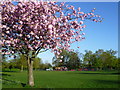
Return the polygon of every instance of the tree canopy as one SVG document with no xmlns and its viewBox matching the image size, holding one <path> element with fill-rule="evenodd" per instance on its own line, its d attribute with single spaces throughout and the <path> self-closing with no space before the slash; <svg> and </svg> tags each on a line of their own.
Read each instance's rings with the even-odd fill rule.
<svg viewBox="0 0 120 90">
<path fill-rule="evenodd" d="M 62 52 L 59 49 L 59 48 L 67 50 L 71 50 L 69 48 L 71 43 L 73 43 L 77 41 L 81 41 L 81 39 L 84 39 L 83 34 L 84 36 L 83 29 L 87 26 L 83 23 L 85 19 L 89 19 L 96 22 L 101 22 L 101 20 L 100 16 L 96 15 L 93 13 L 95 9 L 92 10 L 92 12 L 86 13 L 82 12 L 81 9 L 82 8 L 75 9 L 74 6 L 69 6 L 64 3 L 57 4 L 56 2 L 41 2 L 41 1 L 37 3 L 30 1 L 32 2 L 19 2 L 17 3 L 19 4 L 15 5 L 11 2 L 7 1 L 9 2 L 4 2 L 4 3 L 0 5 L 0 7 L 2 7 L 2 32 L 2 38 L 0 41 L 0 45 L 2 45 L 2 49 L 1 51 L 3 55 L 7 55 L 15 53 L 18 53 L 27 54 L 31 51 L 33 51 L 32 55 L 36 55 L 43 49 L 50 49 L 57 55 L 58 55 Z"/>
</svg>

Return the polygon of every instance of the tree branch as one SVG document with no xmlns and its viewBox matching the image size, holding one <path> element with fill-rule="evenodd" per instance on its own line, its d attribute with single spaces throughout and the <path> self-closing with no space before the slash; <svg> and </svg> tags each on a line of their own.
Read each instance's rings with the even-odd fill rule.
<svg viewBox="0 0 120 90">
<path fill-rule="evenodd" d="M 47 50 L 41 51 L 38 53 L 44 52 L 50 49 L 45 49 Z"/>
<path fill-rule="evenodd" d="M 40 46 L 36 51 L 35 56 L 37 56 L 39 52 L 42 48 Z"/>
</svg>

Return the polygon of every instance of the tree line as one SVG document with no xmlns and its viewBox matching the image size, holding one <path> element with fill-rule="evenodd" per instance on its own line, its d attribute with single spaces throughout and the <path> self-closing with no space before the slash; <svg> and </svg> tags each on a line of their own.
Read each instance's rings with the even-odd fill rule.
<svg viewBox="0 0 120 90">
<path fill-rule="evenodd" d="M 80 69 L 84 68 L 98 70 L 118 70 L 120 67 L 120 58 L 117 58 L 116 53 L 117 55 L 117 51 L 112 50 L 112 49 L 104 51 L 103 49 L 98 49 L 97 51 L 93 52 L 90 50 L 85 50 L 85 53 L 84 54 L 77 51 L 70 51 L 70 52 L 63 49 L 62 48 L 62 52 L 59 56 L 59 58 L 56 57 L 58 56 L 54 56 L 52 60 L 52 65 L 49 63 L 43 63 L 41 58 L 37 57 L 34 58 L 33 69 L 36 70 L 45 70 L 49 68 L 52 68 L 64 66 L 68 68 L 68 70 L 75 69 Z M 4 70 L 6 68 L 10 69 L 15 68 L 17 68 L 21 70 L 22 71 L 27 69 L 27 61 L 24 55 L 20 54 L 15 58 L 10 60 L 7 60 L 7 57 L 4 56 L 2 62 L 2 69 Z"/>
<path fill-rule="evenodd" d="M 73 51 L 69 52 L 65 50 L 61 50 L 64 51 L 59 55 L 63 57 L 61 60 L 61 58 L 53 57 L 53 63 L 55 67 L 66 66 L 69 70 L 72 69 L 78 69 L 82 68 L 80 69 L 84 68 L 98 70 L 118 70 L 120 66 L 120 58 L 119 58 L 116 56 L 117 52 L 117 51 L 112 50 L 112 49 L 104 51 L 103 49 L 99 49 L 97 50 L 94 52 L 93 52 L 90 50 L 85 50 L 85 51 L 84 55 L 83 53 L 79 53 L 78 51 Z"/>
<path fill-rule="evenodd" d="M 14 68 L 22 70 L 20 71 L 27 70 L 28 66 L 27 68 L 27 61 L 24 55 L 23 54 L 19 54 L 18 56 L 17 54 L 17 57 L 13 59 L 9 60 L 7 60 L 7 57 L 3 57 L 2 63 L 2 67 L 3 71 L 6 69 L 10 69 Z M 33 66 L 34 71 L 35 70 L 39 70 L 37 69 L 42 70 L 44 70 L 53 66 L 49 63 L 43 63 L 41 58 L 37 57 L 35 57 L 34 59 Z"/>
</svg>

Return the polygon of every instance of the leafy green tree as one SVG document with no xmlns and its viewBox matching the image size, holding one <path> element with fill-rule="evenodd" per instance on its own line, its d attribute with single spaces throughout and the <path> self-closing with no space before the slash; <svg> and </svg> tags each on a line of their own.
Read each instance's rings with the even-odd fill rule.
<svg viewBox="0 0 120 90">
<path fill-rule="evenodd" d="M 112 49 L 105 51 L 111 55 L 111 56 L 115 56 L 117 53 L 118 52 L 113 50 Z"/>
<path fill-rule="evenodd" d="M 111 49 L 110 50 L 106 50 L 108 51 L 102 53 L 101 55 L 101 59 L 103 62 L 104 69 L 105 68 L 109 68 L 111 71 L 113 68 L 115 61 L 116 63 L 115 59 L 116 61 L 115 57 L 116 58 L 115 54 L 118 52 Z"/>
<path fill-rule="evenodd" d="M 108 60 L 112 62 L 108 64 L 110 65 L 109 66 L 111 70 L 112 70 L 115 65 L 116 67 L 116 64 L 117 60 L 115 55 L 117 54 L 117 51 L 115 51 L 111 49 L 106 51 L 106 52 L 110 54 L 110 59 Z"/>
<path fill-rule="evenodd" d="M 60 55 L 62 58 L 57 58 L 57 56 L 54 56 L 52 60 L 54 62 L 52 62 L 54 65 L 59 67 L 60 66 L 66 66 L 68 61 L 70 57 L 70 56 L 69 52 L 63 49 L 60 50 L 62 50 L 62 54 L 61 52 Z M 61 59 L 62 62 L 60 62 Z"/>
<path fill-rule="evenodd" d="M 2 70 L 4 70 L 4 69 L 9 67 L 8 64 L 7 60 L 6 62 L 7 58 L 6 56 L 2 56 L 2 61 L 1 59 L 2 66 Z"/>
<path fill-rule="evenodd" d="M 10 70 L 13 68 L 16 68 L 17 67 L 16 60 L 17 59 L 12 59 L 8 61 L 8 65 Z"/>
<path fill-rule="evenodd" d="M 39 65 L 39 67 L 41 70 L 45 70 L 52 67 L 53 66 L 49 63 L 44 63 L 46 64 L 42 63 Z"/>
<path fill-rule="evenodd" d="M 45 63 L 44 66 L 45 64 L 45 69 L 51 68 L 53 66 L 49 63 Z"/>
<path fill-rule="evenodd" d="M 34 57 L 33 67 L 35 70 L 39 69 L 41 61 L 41 58 L 37 57 L 35 59 Z"/>
<path fill-rule="evenodd" d="M 101 61 L 102 59 L 104 69 L 107 69 L 110 65 L 111 67 L 110 63 L 111 65 L 111 59 L 110 61 L 111 57 L 110 54 L 106 52 L 103 52 L 101 55 Z"/>
<path fill-rule="evenodd" d="M 21 71 L 25 70 L 23 69 L 26 68 L 27 64 L 27 62 L 26 58 L 24 54 L 20 54 L 19 57 L 18 63 L 19 61 L 20 63 L 19 62 L 21 70 Z"/>
<path fill-rule="evenodd" d="M 62 50 L 62 54 L 61 52 L 60 57 L 61 57 L 63 58 L 59 58 L 55 57 L 57 56 L 53 57 L 53 64 L 56 66 L 67 66 L 69 70 L 70 69 L 75 69 L 80 67 L 80 59 L 78 55 L 78 52 L 72 52 L 74 51 L 69 52 L 63 49 Z"/>
<path fill-rule="evenodd" d="M 97 70 L 102 70 L 103 68 L 103 61 L 101 59 L 101 54 L 105 51 L 103 49 L 99 49 L 95 52 L 96 58 L 96 62 Z"/>
<path fill-rule="evenodd" d="M 116 66 L 119 71 L 120 69 L 120 57 L 119 59 L 118 57 Z"/>
<path fill-rule="evenodd" d="M 91 56 L 90 54 L 91 67 L 93 67 L 97 69 L 98 70 L 99 65 L 99 61 L 97 60 L 96 55 L 94 52 Z"/>
<path fill-rule="evenodd" d="M 80 59 L 77 52 L 69 52 L 70 57 L 68 62 L 67 63 L 67 67 L 70 67 L 67 69 L 78 69 L 79 68 L 81 63 L 80 64 Z"/>
<path fill-rule="evenodd" d="M 88 50 L 85 50 L 84 59 L 84 63 L 85 61 L 87 65 L 90 69 L 92 65 L 92 51 Z"/>
<path fill-rule="evenodd" d="M 118 70 L 119 70 L 120 63 L 120 59 L 116 57 L 115 57 L 112 62 L 112 65 L 113 69 Z"/>
</svg>

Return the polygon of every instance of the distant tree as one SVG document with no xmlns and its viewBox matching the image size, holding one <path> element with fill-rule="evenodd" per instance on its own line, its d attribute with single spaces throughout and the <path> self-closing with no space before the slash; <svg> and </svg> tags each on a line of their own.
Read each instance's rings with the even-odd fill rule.
<svg viewBox="0 0 120 90">
<path fill-rule="evenodd" d="M 90 57 L 91 61 L 90 59 L 91 63 L 91 66 L 97 69 L 98 71 L 99 63 L 99 62 L 97 58 L 96 59 L 96 54 L 94 52 Z"/>
<path fill-rule="evenodd" d="M 46 69 L 49 68 L 53 67 L 52 66 L 50 63 L 46 63 L 44 64 Z"/>
<path fill-rule="evenodd" d="M 39 69 L 41 62 L 41 58 L 37 57 L 35 59 L 34 57 L 33 67 L 35 70 Z"/>
<path fill-rule="evenodd" d="M 111 56 L 115 56 L 117 53 L 117 51 L 110 49 L 111 50 L 107 50 L 105 51 L 111 55 Z"/>
<path fill-rule="evenodd" d="M 113 67 L 115 67 L 116 58 L 115 54 L 118 52 L 113 50 L 112 49 L 104 51 L 103 49 L 100 49 L 95 52 L 97 63 L 97 64 L 99 67 L 101 71 L 103 67 L 105 70 L 105 68 L 108 69 L 108 68 L 112 70 Z"/>
<path fill-rule="evenodd" d="M 68 69 L 78 69 L 79 68 L 81 63 L 80 60 L 80 59 L 77 52 L 69 52 L 69 57 L 70 55 L 69 62 L 68 60 L 67 65 Z"/>
<path fill-rule="evenodd" d="M 115 56 L 114 56 L 116 53 L 117 52 L 113 50 L 109 50 L 105 51 L 102 49 L 97 50 L 94 54 L 92 51 L 85 50 L 84 58 L 84 62 L 86 62 L 86 66 L 87 64 L 89 68 L 92 67 L 98 68 L 97 69 L 98 71 L 98 69 L 102 70 L 104 66 L 104 70 L 105 68 L 108 69 L 106 68 L 112 69 L 113 65 L 113 60 L 115 60 Z"/>
<path fill-rule="evenodd" d="M 61 57 L 59 58 L 56 56 L 53 57 L 52 62 L 54 65 L 59 67 L 60 66 L 66 66 L 68 61 L 70 57 L 70 56 L 69 52 L 63 49 L 60 50 L 62 50 L 62 54 L 61 52 L 59 56 Z"/>
<path fill-rule="evenodd" d="M 16 62 L 18 66 L 20 66 L 21 73 L 24 69 L 25 68 L 27 68 L 26 65 L 27 67 L 27 63 L 26 58 L 24 54 L 19 54 Z"/>
<path fill-rule="evenodd" d="M 108 60 L 112 62 L 110 63 L 109 64 L 109 68 L 112 70 L 115 65 L 117 60 L 115 55 L 117 54 L 117 51 L 111 49 L 106 51 L 106 52 L 110 54 L 110 59 Z"/>
<path fill-rule="evenodd" d="M 111 63 L 112 63 L 112 65 L 113 69 L 118 70 L 119 70 L 120 66 L 120 59 L 116 57 L 114 57 L 114 58 Z"/>
<path fill-rule="evenodd" d="M 92 65 L 92 53 L 93 55 L 92 51 L 88 50 L 85 50 L 84 59 L 84 63 L 85 61 L 87 65 L 90 69 Z"/>
<path fill-rule="evenodd" d="M 62 54 L 61 52 L 59 57 L 62 57 L 60 58 L 55 57 L 57 56 L 53 57 L 53 64 L 56 66 L 67 66 L 69 70 L 70 69 L 75 69 L 80 67 L 80 59 L 78 55 L 78 52 L 69 51 L 71 52 L 69 52 L 63 49 L 62 50 Z"/>
<path fill-rule="evenodd" d="M 103 69 L 103 62 L 101 58 L 101 54 L 105 51 L 103 49 L 99 49 L 95 52 L 97 64 L 98 68 L 97 66 L 97 71 L 98 69 L 101 70 Z"/>
<path fill-rule="evenodd" d="M 116 56 L 114 55 L 118 52 L 116 51 L 115 51 L 111 49 L 110 50 L 104 51 L 101 55 L 101 59 L 103 63 L 104 68 L 108 68 L 112 70 L 114 65 L 116 61 L 114 60 L 116 60 Z"/>
<path fill-rule="evenodd" d="M 49 63 L 41 63 L 39 67 L 41 70 L 45 70 L 52 67 L 53 66 Z"/>
<path fill-rule="evenodd" d="M 9 67 L 8 64 L 7 60 L 6 62 L 7 58 L 6 56 L 2 56 L 2 61 L 1 59 L 2 66 L 2 70 L 4 70 L 4 69 Z"/>
<path fill-rule="evenodd" d="M 12 59 L 8 61 L 8 63 L 9 67 L 14 68 L 16 67 L 16 59 Z"/>
<path fill-rule="evenodd" d="M 120 57 L 118 57 L 116 66 L 119 71 L 120 69 Z"/>
</svg>

